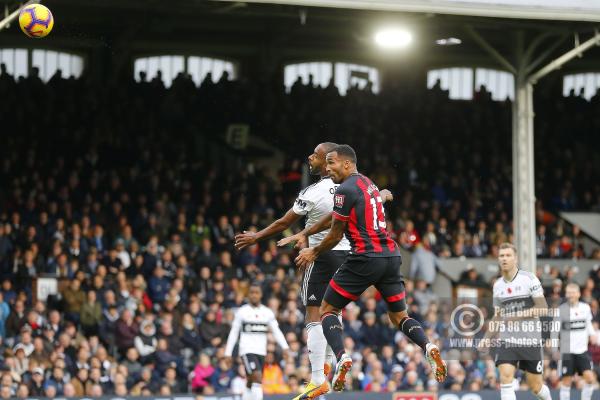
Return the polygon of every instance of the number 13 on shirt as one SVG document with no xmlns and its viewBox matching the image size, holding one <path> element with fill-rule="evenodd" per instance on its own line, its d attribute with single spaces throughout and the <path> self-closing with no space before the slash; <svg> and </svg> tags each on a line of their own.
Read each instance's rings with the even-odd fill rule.
<svg viewBox="0 0 600 400">
<path fill-rule="evenodd" d="M 372 207 L 373 211 L 373 228 L 376 230 L 382 229 L 386 229 L 385 213 L 381 196 L 377 195 L 377 198 L 371 197 L 370 199 L 370 203 Z M 382 220 L 379 219 L 379 211 L 381 211 Z"/>
</svg>

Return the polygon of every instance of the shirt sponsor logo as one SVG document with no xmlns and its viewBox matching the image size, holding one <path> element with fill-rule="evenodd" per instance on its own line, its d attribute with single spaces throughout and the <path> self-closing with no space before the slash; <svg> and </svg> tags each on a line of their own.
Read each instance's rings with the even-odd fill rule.
<svg viewBox="0 0 600 400">
<path fill-rule="evenodd" d="M 267 333 L 268 331 L 268 327 L 266 324 L 252 323 L 244 323 L 243 326 L 243 332 L 250 333 Z"/>
</svg>

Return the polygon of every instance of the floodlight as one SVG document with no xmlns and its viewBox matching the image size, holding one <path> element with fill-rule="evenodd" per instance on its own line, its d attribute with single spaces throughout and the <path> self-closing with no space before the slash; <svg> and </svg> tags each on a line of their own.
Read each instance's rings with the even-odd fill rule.
<svg viewBox="0 0 600 400">
<path fill-rule="evenodd" d="M 407 47 L 412 41 L 412 34 L 408 31 L 403 29 L 397 28 L 387 28 L 379 30 L 376 34 L 374 38 L 377 45 L 383 48 L 390 49 L 397 49 Z"/>
<path fill-rule="evenodd" d="M 448 38 L 440 39 L 436 40 L 436 44 L 440 45 L 445 46 L 457 45 L 462 43 L 461 39 L 460 39 L 452 37 Z"/>
</svg>

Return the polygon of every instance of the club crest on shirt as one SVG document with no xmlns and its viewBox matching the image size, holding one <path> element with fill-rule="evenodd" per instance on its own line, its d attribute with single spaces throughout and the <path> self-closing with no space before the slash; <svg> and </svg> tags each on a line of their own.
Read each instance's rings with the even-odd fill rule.
<svg viewBox="0 0 600 400">
<path fill-rule="evenodd" d="M 343 206 L 344 202 L 345 195 L 339 194 L 335 194 L 334 199 L 334 206 L 338 208 L 340 208 Z"/>
</svg>

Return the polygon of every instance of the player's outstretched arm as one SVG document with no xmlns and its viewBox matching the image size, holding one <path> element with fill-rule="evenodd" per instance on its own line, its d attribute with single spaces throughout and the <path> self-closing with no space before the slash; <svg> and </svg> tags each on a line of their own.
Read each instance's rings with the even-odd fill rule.
<svg viewBox="0 0 600 400">
<path fill-rule="evenodd" d="M 326 251 L 330 250 L 336 246 L 342 239 L 346 228 L 347 222 L 334 218 L 331 224 L 331 228 L 328 234 L 318 246 L 306 248 L 300 251 L 299 255 L 296 257 L 295 261 L 298 267 L 302 269 L 306 268 L 309 265 L 321 254 Z"/>
<path fill-rule="evenodd" d="M 235 245 L 236 249 L 240 250 L 255 244 L 260 241 L 277 234 L 280 233 L 298 221 L 303 216 L 296 214 L 291 208 L 285 215 L 272 223 L 261 231 L 255 233 L 255 232 L 244 231 L 244 232 L 235 236 Z"/>
<path fill-rule="evenodd" d="M 309 227 L 295 234 L 288 237 L 282 239 L 278 241 L 277 245 L 281 247 L 289 244 L 290 243 L 297 242 L 296 248 L 302 248 L 306 247 L 306 238 L 311 235 L 321 232 L 330 228 L 332 221 L 332 213 L 329 213 L 324 216 L 316 223 Z"/>
<path fill-rule="evenodd" d="M 297 243 L 295 247 L 299 249 L 305 248 L 307 244 L 307 237 L 328 229 L 332 226 L 332 221 L 333 211 L 323 217 L 315 224 L 295 234 L 282 239 L 277 242 L 278 247 L 282 247 L 295 242 Z M 393 201 L 393 194 L 387 189 L 380 190 L 380 194 L 383 203 Z"/>
</svg>

